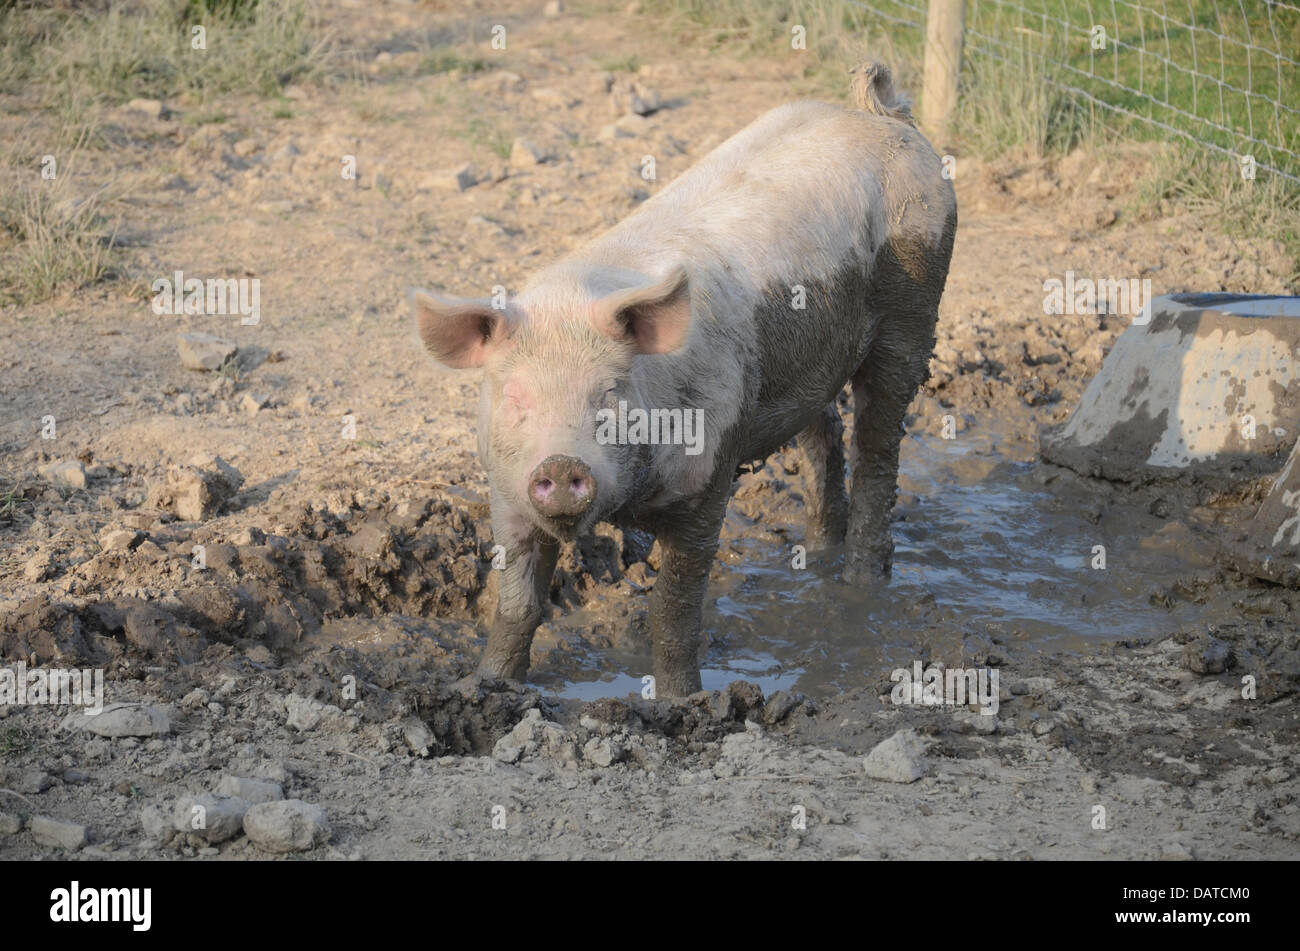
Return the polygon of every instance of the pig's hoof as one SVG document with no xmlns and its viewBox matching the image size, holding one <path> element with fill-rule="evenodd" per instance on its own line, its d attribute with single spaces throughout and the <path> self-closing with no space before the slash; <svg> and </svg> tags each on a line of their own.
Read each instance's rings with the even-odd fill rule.
<svg viewBox="0 0 1300 951">
<path fill-rule="evenodd" d="M 857 587 L 868 587 L 889 579 L 892 567 L 892 552 L 886 557 L 848 557 L 841 573 L 841 580 L 846 584 Z"/>
<path fill-rule="evenodd" d="M 689 672 L 665 673 L 655 673 L 655 699 L 674 698 L 683 698 L 698 692 L 702 689 L 700 674 L 698 670 Z"/>
<path fill-rule="evenodd" d="M 527 661 L 520 663 L 507 658 L 494 657 L 489 655 L 483 658 L 478 667 L 478 673 L 483 676 L 523 683 L 526 678 L 528 668 Z"/>
</svg>

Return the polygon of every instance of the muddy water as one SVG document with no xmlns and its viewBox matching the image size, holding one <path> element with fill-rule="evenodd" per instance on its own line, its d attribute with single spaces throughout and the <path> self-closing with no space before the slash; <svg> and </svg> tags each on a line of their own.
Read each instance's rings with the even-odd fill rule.
<svg viewBox="0 0 1300 951">
<path fill-rule="evenodd" d="M 852 589 L 838 581 L 839 552 L 810 553 L 806 569 L 793 569 L 789 551 L 766 540 L 742 537 L 734 541 L 740 556 L 718 560 L 703 621 L 707 641 L 702 678 L 706 689 L 719 688 L 740 677 L 757 683 L 765 690 L 794 689 L 816 697 L 876 682 L 891 669 L 931 658 L 931 645 L 960 645 L 963 636 L 985 635 L 1015 650 L 1076 651 L 1109 641 L 1162 634 L 1191 623 L 1216 621 L 1217 607 L 1178 598 L 1158 604 L 1151 596 L 1211 565 L 1211 550 L 1186 523 L 1150 514 L 1150 501 L 1103 491 L 1053 467 L 1007 458 L 995 439 L 964 436 L 958 440 L 910 438 L 903 443 L 893 579 L 871 590 Z M 561 675 L 538 669 L 533 679 L 562 696 L 585 699 L 638 692 L 650 657 L 594 650 Z M 1105 568 L 1093 568 L 1097 545 L 1105 547 Z M 801 540 L 801 527 L 791 525 L 790 542 Z"/>
</svg>

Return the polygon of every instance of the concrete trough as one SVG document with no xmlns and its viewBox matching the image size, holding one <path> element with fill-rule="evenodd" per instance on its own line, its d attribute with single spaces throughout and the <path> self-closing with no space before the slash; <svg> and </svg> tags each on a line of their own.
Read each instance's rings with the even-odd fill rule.
<svg viewBox="0 0 1300 951">
<path fill-rule="evenodd" d="M 1121 334 L 1066 424 L 1043 431 L 1041 446 L 1043 458 L 1089 476 L 1136 483 L 1188 477 L 1216 486 L 1277 471 L 1300 432 L 1300 298 L 1219 294 L 1179 294 L 1153 299 L 1148 319 L 1139 318 Z"/>
</svg>

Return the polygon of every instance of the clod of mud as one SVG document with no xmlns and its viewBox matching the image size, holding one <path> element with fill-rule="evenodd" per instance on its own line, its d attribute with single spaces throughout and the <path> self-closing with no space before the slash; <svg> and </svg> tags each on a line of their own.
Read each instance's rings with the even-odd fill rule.
<svg viewBox="0 0 1300 951">
<path fill-rule="evenodd" d="M 184 522 L 202 522 L 215 515 L 238 490 L 244 481 L 242 474 L 219 456 L 198 455 L 187 464 L 172 467 L 167 473 L 165 482 L 151 488 L 146 505 L 172 513 Z"/>
</svg>

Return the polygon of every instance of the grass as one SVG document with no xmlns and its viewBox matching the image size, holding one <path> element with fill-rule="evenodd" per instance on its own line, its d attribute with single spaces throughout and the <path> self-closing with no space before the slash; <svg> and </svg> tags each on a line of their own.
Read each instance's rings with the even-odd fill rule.
<svg viewBox="0 0 1300 951">
<path fill-rule="evenodd" d="M 601 60 L 598 64 L 601 69 L 610 72 L 622 71 L 632 73 L 638 72 L 642 64 L 640 59 L 636 54 L 611 57 Z"/>
<path fill-rule="evenodd" d="M 13 3 L 0 10 L 0 92 L 34 95 L 49 109 L 74 100 L 98 100 L 117 104 L 137 97 L 204 103 L 233 93 L 273 94 L 289 82 L 311 75 L 325 61 L 325 42 L 317 37 L 306 0 L 257 3 L 246 0 L 143 0 L 129 5 L 111 4 L 106 11 L 96 5 L 48 7 Z"/>
<path fill-rule="evenodd" d="M 486 149 L 501 158 L 508 158 L 512 150 L 514 137 L 511 131 L 498 122 L 481 116 L 473 116 L 452 133 L 467 142 L 476 149 Z"/>
<path fill-rule="evenodd" d="M 108 207 L 118 200 L 112 185 L 78 193 L 75 188 L 78 157 L 93 134 L 87 126 L 65 151 L 42 155 L 30 132 L 20 135 L 0 150 L 0 175 L 5 176 L 0 192 L 0 304 L 28 305 L 95 283 L 110 274 L 116 230 L 109 223 Z M 54 172 L 54 178 L 43 178 L 41 172 L 46 166 Z"/>
<path fill-rule="evenodd" d="M 435 47 L 421 57 L 416 74 L 423 75 L 437 74 L 455 71 L 470 74 L 486 71 L 492 68 L 490 63 L 482 57 L 468 57 L 448 47 Z"/>
</svg>

